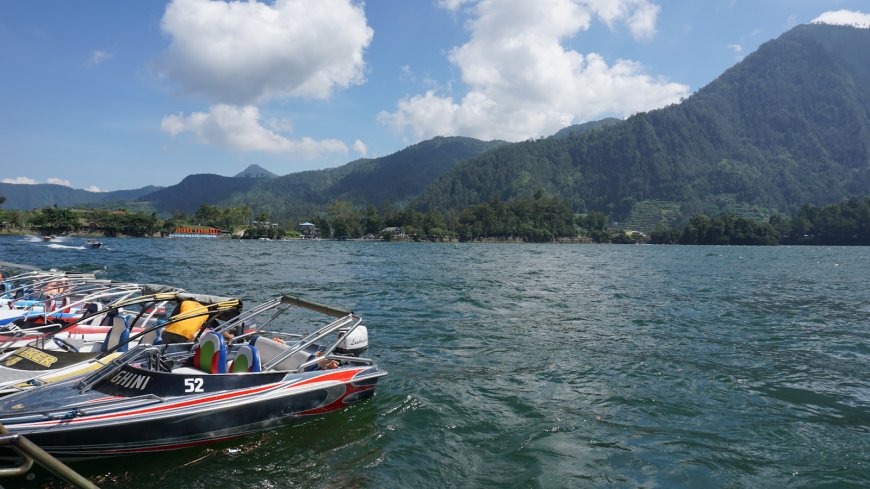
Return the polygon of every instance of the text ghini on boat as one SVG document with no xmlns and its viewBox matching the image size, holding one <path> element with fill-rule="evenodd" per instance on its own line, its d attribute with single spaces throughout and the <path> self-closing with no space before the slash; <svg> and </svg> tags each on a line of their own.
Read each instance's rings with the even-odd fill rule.
<svg viewBox="0 0 870 489">
<path fill-rule="evenodd" d="M 304 417 L 323 415 L 372 396 L 378 379 L 387 374 L 370 359 L 359 356 L 368 348 L 368 333 L 360 317 L 350 312 L 285 294 L 249 310 L 208 332 L 201 330 L 194 342 L 156 346 L 139 345 L 88 376 L 23 391 L 0 399 L 0 421 L 11 434 L 22 434 L 48 452 L 60 458 L 84 458 L 176 449 L 229 439 L 274 428 Z M 307 334 L 291 334 L 271 329 L 294 314 L 284 314 L 289 311 L 310 310 L 335 319 Z M 254 330 L 224 342 L 222 333 L 241 328 Z"/>
</svg>

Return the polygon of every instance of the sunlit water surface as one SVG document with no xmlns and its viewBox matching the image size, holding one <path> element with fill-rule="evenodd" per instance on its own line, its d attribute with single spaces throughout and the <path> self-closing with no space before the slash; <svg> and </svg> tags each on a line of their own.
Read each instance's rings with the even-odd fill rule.
<svg viewBox="0 0 870 489">
<path fill-rule="evenodd" d="M 253 487 L 868 487 L 870 474 L 870 248 L 777 247 L 773 248 L 648 246 L 447 244 L 156 239 L 105 239 L 106 249 L 86 250 L 76 237 L 52 243 L 17 236 L 0 238 L 0 260 L 99 274 L 110 279 L 176 284 L 190 291 L 240 296 L 248 305 L 285 292 L 352 309 L 365 319 L 370 331 L 370 354 L 391 374 L 380 381 L 375 398 L 340 412 L 302 421 L 283 429 L 205 448 L 72 464 L 103 487 L 184 488 Z M 58 484 L 40 471 L 32 485 Z"/>
</svg>

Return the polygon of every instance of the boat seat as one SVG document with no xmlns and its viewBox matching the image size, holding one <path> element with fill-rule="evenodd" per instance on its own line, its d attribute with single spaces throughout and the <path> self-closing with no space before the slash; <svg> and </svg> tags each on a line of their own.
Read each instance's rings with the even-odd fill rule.
<svg viewBox="0 0 870 489">
<path fill-rule="evenodd" d="M 261 364 L 265 365 L 280 354 L 292 348 L 293 346 L 261 336 L 257 336 L 251 340 L 250 344 L 258 349 Z M 303 350 L 297 352 L 275 365 L 271 367 L 271 370 L 286 370 L 293 371 L 298 369 L 300 365 L 315 358 L 315 355 Z M 313 366 L 311 370 L 317 367 Z"/>
<path fill-rule="evenodd" d="M 261 372 L 261 362 L 259 353 L 256 347 L 248 345 L 242 345 L 239 349 L 235 358 L 231 363 L 228 371 L 232 373 L 241 372 Z"/>
<path fill-rule="evenodd" d="M 213 332 L 209 332 L 202 335 L 200 342 L 194 354 L 194 367 L 209 373 L 226 373 L 226 345 L 221 335 Z"/>
<path fill-rule="evenodd" d="M 95 314 L 101 310 L 102 310 L 102 304 L 95 302 L 86 304 L 82 312 L 82 316 L 90 315 Z M 100 325 L 106 317 L 106 313 L 102 314 L 96 315 L 85 321 L 80 324 L 87 325 Z"/>
<path fill-rule="evenodd" d="M 118 310 L 112 310 L 104 315 L 98 316 L 98 318 L 102 318 L 100 325 L 112 325 L 114 318 L 118 316 Z"/>
<path fill-rule="evenodd" d="M 161 335 L 164 327 L 156 327 L 156 328 L 147 332 L 140 337 L 139 338 L 139 344 L 146 344 L 157 345 L 161 344 Z"/>
<path fill-rule="evenodd" d="M 130 334 L 130 330 L 128 326 L 128 319 L 126 316 L 116 315 L 112 317 L 112 322 L 110 330 L 107 333 L 102 346 L 102 351 L 106 351 L 119 345 L 119 344 L 123 345 L 116 351 L 123 352 L 127 351 L 129 345 L 127 344 Z"/>
</svg>

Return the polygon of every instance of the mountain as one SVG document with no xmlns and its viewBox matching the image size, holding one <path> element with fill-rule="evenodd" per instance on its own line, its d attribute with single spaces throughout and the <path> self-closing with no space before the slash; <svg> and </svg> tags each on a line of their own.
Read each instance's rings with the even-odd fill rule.
<svg viewBox="0 0 870 489">
<path fill-rule="evenodd" d="M 235 174 L 235 178 L 272 178 L 278 176 L 273 173 L 263 168 L 256 164 L 251 164 L 242 172 L 236 175 Z"/>
<path fill-rule="evenodd" d="M 243 178 L 229 177 L 212 174 L 197 174 L 187 176 L 178 184 L 164 188 L 148 194 L 137 200 L 149 203 L 160 213 L 167 214 L 177 211 L 193 214 L 203 202 L 212 205 L 218 204 L 232 194 L 238 192 L 244 192 L 266 180 L 265 179 L 255 178 Z"/>
<path fill-rule="evenodd" d="M 203 203 L 214 205 L 238 206 L 249 205 L 256 213 L 267 212 L 274 219 L 291 216 L 298 217 L 323 209 L 331 202 L 341 199 L 361 205 L 386 202 L 401 203 L 418 196 L 427 185 L 461 161 L 507 143 L 500 141 L 486 142 L 470 138 L 456 137 L 439 137 L 419 143 L 387 156 L 373 159 L 359 159 L 336 168 L 301 172 L 268 179 L 223 177 L 215 175 L 195 175 L 187 177 L 180 183 L 144 197 L 160 212 L 167 213 L 177 210 L 192 213 Z"/>
<path fill-rule="evenodd" d="M 162 187 L 148 186 L 138 189 L 107 192 L 94 192 L 53 184 L 36 184 L 32 185 L 0 183 L 0 196 L 4 196 L 8 200 L 1 206 L 6 209 L 26 210 L 56 205 L 60 207 L 69 207 L 102 204 L 131 201 L 153 192 Z"/>
<path fill-rule="evenodd" d="M 621 120 L 609 119 L 568 127 L 547 138 L 512 144 L 459 137 L 443 137 L 421 142 L 386 157 L 356 160 L 340 167 L 267 178 L 271 173 L 254 164 L 234 178 L 208 174 L 190 175 L 176 185 L 148 193 L 140 199 L 165 214 L 175 211 L 195 212 L 202 203 L 229 206 L 251 205 L 255 213 L 266 212 L 274 219 L 302 217 L 323 210 L 335 200 L 347 200 L 358 206 L 408 203 L 419 209 L 457 210 L 496 198 L 505 200 L 536 195 L 539 191 L 570 200 L 576 210 L 600 210 L 621 219 L 638 203 L 658 202 L 658 208 L 694 211 L 733 205 L 770 210 L 790 211 L 804 204 L 825 205 L 848 197 L 870 195 L 870 62 L 870 29 L 823 25 L 801 25 L 768 42 L 683 102 Z M 65 206 L 135 199 L 135 192 L 98 194 L 54 185 L 1 185 L 0 194 L 8 198 L 5 208 L 31 208 L 54 204 Z"/>
<path fill-rule="evenodd" d="M 560 130 L 553 135 L 554 138 L 561 139 L 580 134 L 593 130 L 611 126 L 622 121 L 622 119 L 612 117 L 594 121 L 592 121 L 580 124 L 571 125 Z"/>
<path fill-rule="evenodd" d="M 738 202 L 787 211 L 803 204 L 821 205 L 870 193 L 870 67 L 866 53 L 870 51 L 870 29 L 823 25 L 801 25 L 767 43 L 682 103 L 645 113 L 597 130 L 504 146 L 461 163 L 435 181 L 415 202 L 417 208 L 457 209 L 492 199 L 530 196 L 539 190 L 571 200 L 575 208 L 601 210 L 618 216 L 627 214 L 635 202 L 656 199 L 698 207 L 710 202 Z"/>
</svg>

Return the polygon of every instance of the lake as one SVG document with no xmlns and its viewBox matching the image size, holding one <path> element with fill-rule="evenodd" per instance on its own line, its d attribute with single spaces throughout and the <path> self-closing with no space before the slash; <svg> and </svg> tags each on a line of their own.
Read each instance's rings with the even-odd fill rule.
<svg viewBox="0 0 870 489">
<path fill-rule="evenodd" d="M 391 374 L 380 381 L 374 398 L 339 412 L 212 447 L 71 464 L 102 487 L 188 488 L 249 487 L 417 487 L 868 487 L 870 473 L 870 248 L 780 247 L 701 247 L 614 245 L 454 244 L 365 242 L 150 239 L 104 239 L 106 249 L 83 250 L 84 239 L 66 238 L 53 244 L 22 236 L 0 236 L 0 260 L 80 272 L 95 272 L 108 279 L 174 284 L 193 292 L 240 296 L 249 305 L 285 292 L 356 311 L 369 327 L 370 355 Z M 59 484 L 39 471 L 33 485 Z"/>
</svg>

